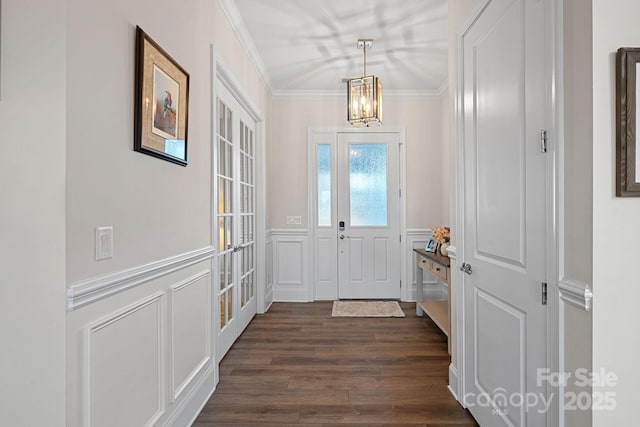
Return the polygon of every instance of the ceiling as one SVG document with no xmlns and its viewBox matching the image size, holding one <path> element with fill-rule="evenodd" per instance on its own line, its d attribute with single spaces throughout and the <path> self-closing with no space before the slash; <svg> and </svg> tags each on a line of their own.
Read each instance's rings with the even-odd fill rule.
<svg viewBox="0 0 640 427">
<path fill-rule="evenodd" d="M 253 58 L 256 65 L 275 95 L 288 95 L 318 93 L 336 94 L 346 92 L 343 79 L 363 76 L 363 52 L 355 46 L 358 38 L 374 38 L 374 46 L 367 50 L 367 73 L 381 78 L 386 94 L 422 96 L 436 96 L 442 93 L 447 81 L 448 46 L 447 23 L 447 0 L 219 0 L 236 32 Z"/>
</svg>

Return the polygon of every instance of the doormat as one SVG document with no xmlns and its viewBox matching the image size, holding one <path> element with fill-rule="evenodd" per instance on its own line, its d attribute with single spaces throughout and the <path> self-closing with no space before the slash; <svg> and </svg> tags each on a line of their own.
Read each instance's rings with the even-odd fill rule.
<svg viewBox="0 0 640 427">
<path fill-rule="evenodd" d="M 405 315 L 397 301 L 333 301 L 332 317 L 405 317 Z"/>
</svg>

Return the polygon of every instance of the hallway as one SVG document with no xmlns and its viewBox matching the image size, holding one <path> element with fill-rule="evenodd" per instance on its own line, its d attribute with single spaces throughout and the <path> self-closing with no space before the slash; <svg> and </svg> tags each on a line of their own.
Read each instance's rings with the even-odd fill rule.
<svg viewBox="0 0 640 427">
<path fill-rule="evenodd" d="M 257 316 L 236 342 L 220 365 L 220 381 L 215 392 L 195 422 L 195 427 L 243 425 L 266 426 L 390 425 L 397 426 L 476 426 L 474 420 L 452 397 L 447 388 L 448 357 L 446 339 L 429 318 L 416 318 L 413 303 L 402 303 L 406 318 L 331 318 L 331 302 L 307 303 L 275 303 L 266 315 Z"/>
</svg>

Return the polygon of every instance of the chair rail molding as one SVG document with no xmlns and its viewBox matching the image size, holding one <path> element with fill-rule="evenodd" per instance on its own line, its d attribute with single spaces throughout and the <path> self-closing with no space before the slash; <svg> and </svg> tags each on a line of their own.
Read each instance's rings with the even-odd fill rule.
<svg viewBox="0 0 640 427">
<path fill-rule="evenodd" d="M 211 259 L 215 254 L 214 246 L 208 246 L 203 248 L 164 259 L 129 269 L 124 270 L 107 275 L 89 279 L 75 283 L 67 289 L 67 309 L 71 311 L 103 299 L 115 294 L 140 285 L 144 283 L 187 267 Z"/>
<path fill-rule="evenodd" d="M 593 294 L 588 284 L 577 280 L 569 279 L 563 279 L 558 283 L 560 298 L 565 303 L 572 305 L 585 311 L 590 311 L 592 307 Z"/>
</svg>

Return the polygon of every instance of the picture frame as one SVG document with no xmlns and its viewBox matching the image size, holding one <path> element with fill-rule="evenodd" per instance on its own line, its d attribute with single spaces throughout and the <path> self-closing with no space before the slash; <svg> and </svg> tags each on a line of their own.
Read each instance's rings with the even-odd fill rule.
<svg viewBox="0 0 640 427">
<path fill-rule="evenodd" d="M 640 111 L 637 107 L 637 101 L 640 97 L 640 81 L 636 80 L 640 72 L 640 48 L 619 48 L 616 55 L 616 197 L 640 197 L 640 152 L 637 148 L 638 144 L 637 137 L 637 125 L 640 120 Z"/>
<path fill-rule="evenodd" d="M 434 252 L 436 251 L 437 243 L 433 240 L 429 240 L 425 248 L 425 251 L 430 252 Z"/>
<path fill-rule="evenodd" d="M 137 25 L 136 31 L 135 92 L 134 125 L 134 150 L 146 154 L 183 166 L 187 166 L 188 99 L 189 95 L 189 73 L 145 32 Z"/>
</svg>

